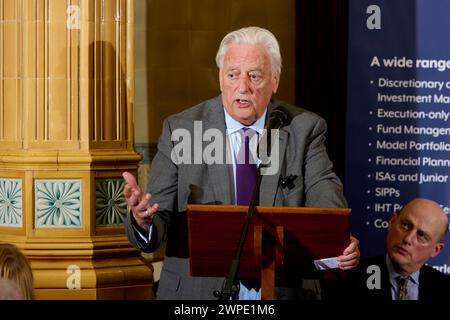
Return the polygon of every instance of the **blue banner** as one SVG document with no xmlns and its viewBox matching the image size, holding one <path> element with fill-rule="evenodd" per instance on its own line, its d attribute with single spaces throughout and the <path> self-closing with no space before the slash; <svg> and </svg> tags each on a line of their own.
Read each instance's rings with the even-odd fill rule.
<svg viewBox="0 0 450 320">
<path fill-rule="evenodd" d="M 403 204 L 415 197 L 429 198 L 439 203 L 448 215 L 450 211 L 450 25 L 450 1 L 446 0 L 349 0 L 348 102 L 347 112 L 345 193 L 352 211 L 352 230 L 359 240 L 363 257 L 382 254 L 385 250 L 385 243 L 388 222 L 392 213 L 399 210 Z M 447 237 L 446 247 L 439 256 L 431 260 L 429 264 L 450 275 L 450 242 Z"/>
</svg>

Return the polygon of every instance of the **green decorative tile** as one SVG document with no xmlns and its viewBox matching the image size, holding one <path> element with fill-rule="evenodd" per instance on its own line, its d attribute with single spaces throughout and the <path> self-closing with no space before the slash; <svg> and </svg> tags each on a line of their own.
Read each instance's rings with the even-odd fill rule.
<svg viewBox="0 0 450 320">
<path fill-rule="evenodd" d="M 82 224 L 82 203 L 81 180 L 35 180 L 35 199 L 36 215 L 35 220 L 36 228 L 66 228 L 70 227 L 79 228 Z"/>
<path fill-rule="evenodd" d="M 95 183 L 95 220 L 97 226 L 113 226 L 122 224 L 127 214 L 127 206 L 126 201 L 123 195 L 123 190 L 126 182 L 122 179 L 98 179 Z"/>
<path fill-rule="evenodd" d="M 22 227 L 23 223 L 22 216 L 23 218 L 22 207 L 22 180 L 18 179 L 0 179 L 0 227 Z"/>
</svg>

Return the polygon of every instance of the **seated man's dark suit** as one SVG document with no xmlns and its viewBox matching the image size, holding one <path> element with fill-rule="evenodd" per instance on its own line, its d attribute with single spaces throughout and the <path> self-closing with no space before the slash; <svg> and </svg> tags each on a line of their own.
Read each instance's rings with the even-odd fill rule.
<svg viewBox="0 0 450 320">
<path fill-rule="evenodd" d="M 361 300 L 383 300 L 385 301 L 392 300 L 391 287 L 386 261 L 386 256 L 381 256 L 377 257 L 372 257 L 362 260 L 359 266 L 353 271 L 349 272 L 349 287 L 346 289 L 353 298 Z M 450 276 L 438 271 L 431 267 L 425 265 L 420 269 L 419 282 L 419 300 L 424 300 L 426 301 L 447 299 L 450 294 Z M 366 270 L 370 265 L 375 265 L 379 267 L 381 272 L 381 289 L 369 289 L 367 285 L 367 279 L 374 273 Z"/>
</svg>

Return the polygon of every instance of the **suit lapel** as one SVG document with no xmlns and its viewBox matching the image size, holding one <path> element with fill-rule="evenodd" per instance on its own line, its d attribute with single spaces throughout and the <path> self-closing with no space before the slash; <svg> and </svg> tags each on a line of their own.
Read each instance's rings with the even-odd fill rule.
<svg viewBox="0 0 450 320">
<path fill-rule="evenodd" d="M 221 204 L 227 205 L 234 204 L 234 200 L 235 196 L 234 193 L 232 165 L 212 164 L 207 166 L 209 179 L 213 188 L 216 201 Z M 212 101 L 207 110 L 203 125 L 203 130 L 205 131 L 209 129 L 217 129 L 222 133 L 224 146 L 224 158 L 226 155 L 226 142 L 227 140 L 225 124 L 225 117 L 221 100 L 221 95 Z M 203 143 L 203 147 L 204 147 L 211 142 Z"/>
<path fill-rule="evenodd" d="M 359 266 L 360 270 L 359 276 L 357 280 L 359 282 L 359 286 L 364 298 L 368 298 L 377 301 L 388 301 L 392 300 L 391 287 L 390 279 L 385 256 L 376 256 L 378 257 L 373 257 L 366 260 Z M 367 280 L 372 276 L 373 272 L 368 272 L 368 266 L 378 266 L 380 269 L 381 277 L 380 281 L 381 287 L 380 289 L 370 289 L 367 284 Z"/>
<path fill-rule="evenodd" d="M 279 129 L 279 167 L 276 173 L 272 175 L 264 175 L 262 178 L 260 190 L 260 206 L 271 206 L 275 205 L 275 200 L 282 167 L 283 165 L 288 142 L 288 137 L 289 133 L 284 129 Z M 269 115 L 275 107 L 272 101 L 268 107 L 268 111 L 266 117 L 266 124 Z"/>
<path fill-rule="evenodd" d="M 389 272 L 387 268 L 386 261 L 386 257 L 383 257 L 380 264 L 382 267 L 381 272 L 382 280 L 381 278 L 382 284 L 382 288 L 381 292 L 382 298 L 383 300 L 388 301 L 392 300 L 391 284 L 390 279 Z"/>
<path fill-rule="evenodd" d="M 271 206 L 275 205 L 275 199 L 281 172 L 282 165 L 284 161 L 287 146 L 288 138 L 288 134 L 285 130 L 281 129 L 279 131 L 279 166 L 278 171 L 274 174 L 268 175 L 264 175 L 262 178 L 260 192 L 260 206 Z"/>
<path fill-rule="evenodd" d="M 419 294 L 418 299 L 421 300 L 432 300 L 436 298 L 437 299 L 442 298 L 439 296 L 439 292 L 434 291 L 436 290 L 435 283 L 436 279 L 432 279 L 432 274 L 429 273 L 429 271 L 425 265 L 421 267 L 419 277 Z"/>
</svg>

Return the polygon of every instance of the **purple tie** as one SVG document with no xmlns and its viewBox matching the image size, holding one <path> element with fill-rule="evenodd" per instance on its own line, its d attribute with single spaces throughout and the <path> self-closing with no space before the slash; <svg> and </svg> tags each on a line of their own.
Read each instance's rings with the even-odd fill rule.
<svg viewBox="0 0 450 320">
<path fill-rule="evenodd" d="M 241 135 L 241 139 L 242 143 L 237 155 L 236 172 L 236 199 L 237 205 L 249 205 L 252 195 L 254 187 L 256 180 L 257 172 L 257 168 L 256 163 L 249 149 L 249 142 L 251 138 L 255 133 L 255 131 L 247 128 L 244 128 L 240 130 Z"/>
</svg>

